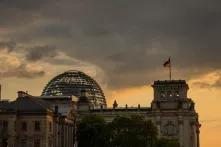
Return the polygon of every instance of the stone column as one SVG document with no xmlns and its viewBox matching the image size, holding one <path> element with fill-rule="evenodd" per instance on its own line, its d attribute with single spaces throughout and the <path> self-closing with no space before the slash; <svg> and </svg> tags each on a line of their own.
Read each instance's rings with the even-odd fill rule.
<svg viewBox="0 0 221 147">
<path fill-rule="evenodd" d="M 156 119 L 156 124 L 159 134 L 158 132 L 159 135 L 157 136 L 161 137 L 161 120 L 160 116 L 157 116 Z"/>
<path fill-rule="evenodd" d="M 197 147 L 197 131 L 196 122 L 192 122 L 191 125 L 192 130 L 191 133 L 193 134 L 191 134 L 193 138 L 192 143 L 193 147 Z"/>
<path fill-rule="evenodd" d="M 61 143 L 62 134 L 61 123 L 59 123 L 58 126 L 58 134 L 59 132 L 58 137 L 58 147 L 62 147 L 62 141 Z"/>
<path fill-rule="evenodd" d="M 179 139 L 180 147 L 184 147 L 184 139 L 183 136 L 184 138 L 183 127 L 183 117 L 181 116 L 180 115 L 178 119 L 179 131 Z"/>
<path fill-rule="evenodd" d="M 198 121 L 197 123 L 197 129 L 196 127 L 197 138 L 197 147 L 200 147 L 200 131 L 201 123 L 200 125 Z"/>
</svg>

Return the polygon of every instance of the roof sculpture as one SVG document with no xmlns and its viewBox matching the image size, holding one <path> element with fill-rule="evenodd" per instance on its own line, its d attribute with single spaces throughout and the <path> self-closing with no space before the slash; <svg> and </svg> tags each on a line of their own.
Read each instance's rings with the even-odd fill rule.
<svg viewBox="0 0 221 147">
<path fill-rule="evenodd" d="M 84 73 L 83 72 L 74 70 L 70 70 L 58 75 L 55 77 L 50 81 L 48 83 L 45 87 L 42 93 L 42 96 L 74 96 L 79 97 L 81 96 L 81 92 L 82 90 L 86 90 L 87 91 L 87 95 L 93 107 L 100 107 L 101 105 L 106 107 L 106 102 L 104 94 L 101 88 L 97 82 L 89 76 Z"/>
</svg>

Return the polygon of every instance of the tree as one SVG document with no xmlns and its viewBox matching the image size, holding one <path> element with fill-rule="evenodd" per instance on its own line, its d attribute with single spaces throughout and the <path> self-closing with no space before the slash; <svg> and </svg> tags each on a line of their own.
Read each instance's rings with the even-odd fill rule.
<svg viewBox="0 0 221 147">
<path fill-rule="evenodd" d="M 95 115 L 89 115 L 85 117 L 77 124 L 77 135 L 78 147 L 102 147 L 106 146 L 107 140 L 106 130 L 106 126 L 105 122 L 103 118 Z"/>
<path fill-rule="evenodd" d="M 158 140 L 157 147 L 180 147 L 178 140 L 171 140 L 164 138 L 162 138 Z"/>
<path fill-rule="evenodd" d="M 111 133 L 110 132 L 111 136 L 110 138 L 111 142 L 110 145 L 113 147 L 154 147 L 155 144 L 157 140 L 157 129 L 151 121 L 148 121 L 143 118 L 143 117 L 137 115 L 134 115 L 126 117 L 120 116 L 116 117 L 109 125 L 109 126 Z"/>
<path fill-rule="evenodd" d="M 110 123 L 105 123 L 104 118 L 94 115 L 88 115 L 81 120 L 77 125 L 77 135 L 78 147 L 179 147 L 179 144 L 177 140 L 170 140 L 165 138 L 159 139 L 157 137 L 157 129 L 155 125 L 149 120 L 145 120 L 144 117 L 138 115 L 124 116 L 118 116 Z"/>
</svg>

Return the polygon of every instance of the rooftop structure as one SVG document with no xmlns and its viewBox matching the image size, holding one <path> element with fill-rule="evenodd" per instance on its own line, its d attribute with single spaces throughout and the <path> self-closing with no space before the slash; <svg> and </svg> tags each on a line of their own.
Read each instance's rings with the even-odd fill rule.
<svg viewBox="0 0 221 147">
<path fill-rule="evenodd" d="M 42 96 L 74 96 L 79 97 L 81 96 L 81 92 L 82 90 L 86 90 L 90 101 L 92 105 L 92 107 L 100 107 L 101 105 L 105 107 L 106 107 L 106 102 L 104 94 L 101 88 L 97 82 L 89 76 L 84 73 L 80 71 L 72 70 L 68 71 L 67 71 L 53 78 L 45 87 L 42 93 Z"/>
<path fill-rule="evenodd" d="M 171 100 L 176 99 L 183 99 L 187 98 L 187 93 L 189 88 L 185 80 L 168 80 L 164 81 L 155 81 L 153 85 L 152 86 L 154 90 L 154 99 L 157 100 L 163 100 L 167 99 Z"/>
</svg>

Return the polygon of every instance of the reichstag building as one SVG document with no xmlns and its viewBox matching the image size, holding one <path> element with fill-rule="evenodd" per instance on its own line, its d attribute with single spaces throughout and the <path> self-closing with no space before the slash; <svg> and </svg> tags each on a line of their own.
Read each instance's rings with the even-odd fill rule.
<svg viewBox="0 0 221 147">
<path fill-rule="evenodd" d="M 149 107 L 142 107 L 139 105 L 136 107 L 118 107 L 117 101 L 115 101 L 112 107 L 107 107 L 105 96 L 99 84 L 91 77 L 80 71 L 71 70 L 58 75 L 46 84 L 40 96 L 33 96 L 23 91 L 18 91 L 18 97 L 13 101 L 9 101 L 2 99 L 0 102 L 0 146 L 3 147 L 77 147 L 76 142 L 76 122 L 86 115 L 95 114 L 104 117 L 106 122 L 111 122 L 116 116 L 123 115 L 130 115 L 135 114 L 140 115 L 153 122 L 157 126 L 159 137 L 165 137 L 171 139 L 177 139 L 182 147 L 200 147 L 200 125 L 197 112 L 195 110 L 195 104 L 192 99 L 187 96 L 189 87 L 185 80 L 176 80 L 154 81 L 152 87 L 154 92 L 153 99 Z"/>
</svg>

